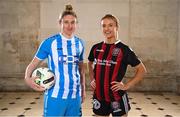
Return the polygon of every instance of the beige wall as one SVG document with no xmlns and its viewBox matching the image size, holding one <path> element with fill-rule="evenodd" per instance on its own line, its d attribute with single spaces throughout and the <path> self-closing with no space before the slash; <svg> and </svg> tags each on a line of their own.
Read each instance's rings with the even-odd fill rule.
<svg viewBox="0 0 180 117">
<path fill-rule="evenodd" d="M 16 90 L 20 89 L 24 90 L 25 89 L 25 85 L 23 80 L 23 76 L 25 69 L 25 68 L 32 58 L 32 57 L 34 53 L 37 48 L 38 43 L 37 41 L 40 24 L 39 25 L 40 19 L 40 5 L 39 1 L 35 0 L 28 1 L 26 0 L 0 0 L 0 66 L 0 78 L 1 82 L 0 83 L 0 89 L 3 90 Z"/>
<path fill-rule="evenodd" d="M 38 45 L 38 43 L 47 37 L 59 31 L 57 21 L 60 13 L 64 8 L 64 4 L 71 3 L 77 13 L 79 22 L 78 26 L 77 35 L 84 39 L 86 48 L 85 56 L 87 61 L 89 50 L 93 44 L 103 40 L 100 27 L 100 20 L 106 13 L 111 13 L 118 17 L 120 21 L 119 39 L 120 39 L 132 48 L 146 65 L 148 73 L 143 81 L 132 90 L 151 91 L 177 91 L 178 87 L 178 83 L 175 81 L 179 81 L 180 71 L 178 70 L 180 65 L 180 56 L 179 52 L 180 48 L 179 29 L 179 0 L 0 0 L 0 49 L 0 62 L 2 66 L 0 68 L 0 78 L 3 81 L 0 85 L 0 90 L 11 90 L 13 86 L 18 90 L 24 90 L 29 89 L 24 85 L 23 78 L 25 68 L 32 58 Z M 126 75 L 127 79 L 133 75 L 133 69 L 129 69 Z M 21 83 L 13 83 L 18 80 Z"/>
<path fill-rule="evenodd" d="M 177 81 L 177 91 L 180 95 L 180 71 L 179 73 L 180 69 L 180 29 L 179 31 L 180 27 L 180 7 L 178 7 L 178 25 L 177 23 L 178 27 L 178 33 L 177 46 L 177 57 L 176 62 L 177 60 L 176 64 L 177 63 L 176 73 L 177 75 L 176 74 L 177 79 L 176 83 Z M 180 6 L 180 2 L 178 2 L 178 6 Z"/>
</svg>

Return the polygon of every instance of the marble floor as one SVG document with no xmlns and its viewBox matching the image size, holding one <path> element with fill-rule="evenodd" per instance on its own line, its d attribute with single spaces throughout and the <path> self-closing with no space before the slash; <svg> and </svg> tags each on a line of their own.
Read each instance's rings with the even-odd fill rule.
<svg viewBox="0 0 180 117">
<path fill-rule="evenodd" d="M 173 93 L 161 92 L 129 92 L 129 96 L 130 102 L 132 108 L 128 115 L 128 117 L 180 117 L 180 95 L 177 95 Z M 0 92 L 0 117 L 42 117 L 43 107 L 43 97 L 42 93 L 34 92 Z M 87 97 L 82 107 L 83 116 L 93 116 L 92 110 L 91 97 L 91 93 L 89 90 L 87 93 Z"/>
</svg>

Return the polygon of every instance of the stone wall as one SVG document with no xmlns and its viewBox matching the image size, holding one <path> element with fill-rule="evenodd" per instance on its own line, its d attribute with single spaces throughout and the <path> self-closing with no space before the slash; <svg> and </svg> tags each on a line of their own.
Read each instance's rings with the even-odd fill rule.
<svg viewBox="0 0 180 117">
<path fill-rule="evenodd" d="M 152 91 L 150 90 L 157 91 L 161 90 L 166 91 L 175 91 L 177 86 L 176 81 L 177 69 L 177 65 L 180 62 L 175 60 L 178 52 L 177 50 L 178 32 L 178 0 L 149 0 L 145 1 L 141 0 L 131 0 L 130 8 L 131 13 L 130 18 L 130 36 L 129 41 L 132 48 L 136 51 L 147 67 L 148 73 L 146 77 L 139 87 L 136 88 L 144 91 L 145 90 Z"/>
<path fill-rule="evenodd" d="M 178 27 L 178 32 L 177 45 L 177 55 L 176 62 L 177 60 L 176 65 L 177 63 L 176 72 L 176 76 L 177 82 L 176 80 L 177 85 L 177 89 L 176 90 L 179 95 L 180 93 L 180 29 L 179 31 L 180 27 L 180 9 L 178 6 L 178 24 L 177 23 Z M 180 2 L 178 0 L 178 5 L 179 7 L 180 6 Z"/>
<path fill-rule="evenodd" d="M 70 3 L 73 5 L 74 9 L 77 13 L 79 22 L 78 26 L 77 35 L 84 39 L 86 48 L 85 56 L 86 58 L 85 62 L 87 63 L 87 57 L 90 49 L 93 44 L 103 40 L 103 36 L 101 33 L 100 24 L 100 20 L 106 13 L 111 13 L 119 18 L 120 22 L 119 38 L 133 49 L 144 63 L 147 68 L 148 72 L 143 81 L 132 89 L 130 90 L 135 91 L 170 91 L 179 92 L 180 60 L 180 56 L 179 52 L 180 48 L 179 29 L 179 1 L 177 0 L 97 0 L 31 0 L 0 0 L 0 48 L 0 61 L 1 65 L 0 70 L 0 90 L 29 90 L 29 88 L 25 86 L 23 78 L 25 69 L 27 65 L 31 60 L 40 42 L 47 37 L 59 31 L 57 19 L 64 8 L 64 4 Z M 133 75 L 134 69 L 129 67 L 125 80 L 129 80 Z M 87 88 L 89 89 L 89 84 L 88 73 L 86 69 Z"/>
<path fill-rule="evenodd" d="M 40 2 L 36 0 L 0 0 L 0 56 L 0 65 L 1 63 L 0 70 L 0 80 L 1 78 L 0 86 L 0 90 L 24 90 L 25 88 L 24 80 L 23 80 L 25 69 L 27 65 L 31 60 L 39 44 L 38 39 L 40 24 Z"/>
</svg>

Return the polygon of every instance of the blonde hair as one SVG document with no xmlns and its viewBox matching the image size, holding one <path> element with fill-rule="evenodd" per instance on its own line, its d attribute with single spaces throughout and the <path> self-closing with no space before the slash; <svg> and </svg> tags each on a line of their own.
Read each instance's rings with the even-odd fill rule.
<svg viewBox="0 0 180 117">
<path fill-rule="evenodd" d="M 77 15 L 76 14 L 73 10 L 72 5 L 68 4 L 69 5 L 65 5 L 65 10 L 61 13 L 63 14 L 60 14 L 59 18 L 59 22 L 61 22 L 64 16 L 68 15 L 72 15 L 73 16 L 77 19 Z"/>
<path fill-rule="evenodd" d="M 119 26 L 119 21 L 118 20 L 114 15 L 110 14 L 107 14 L 103 17 L 102 17 L 101 21 L 105 19 L 112 19 L 115 23 L 118 28 Z"/>
</svg>

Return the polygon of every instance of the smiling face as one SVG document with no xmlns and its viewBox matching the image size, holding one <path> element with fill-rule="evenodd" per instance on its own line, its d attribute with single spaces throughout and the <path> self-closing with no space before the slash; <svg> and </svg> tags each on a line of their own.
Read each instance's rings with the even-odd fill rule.
<svg viewBox="0 0 180 117">
<path fill-rule="evenodd" d="M 111 42 L 116 40 L 117 36 L 117 32 L 118 28 L 117 24 L 113 19 L 109 18 L 105 18 L 101 20 L 101 23 L 102 31 L 105 37 L 107 42 L 111 41 Z"/>
<path fill-rule="evenodd" d="M 74 33 L 76 28 L 77 20 L 74 16 L 70 15 L 65 15 L 60 22 L 61 33 L 65 36 L 65 37 L 70 38 L 72 37 Z"/>
</svg>

